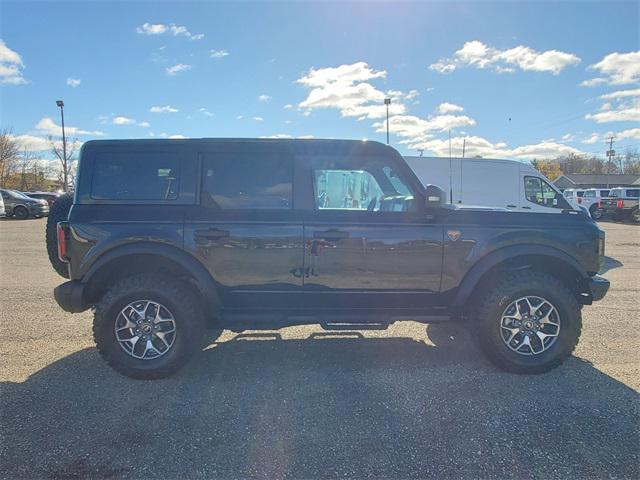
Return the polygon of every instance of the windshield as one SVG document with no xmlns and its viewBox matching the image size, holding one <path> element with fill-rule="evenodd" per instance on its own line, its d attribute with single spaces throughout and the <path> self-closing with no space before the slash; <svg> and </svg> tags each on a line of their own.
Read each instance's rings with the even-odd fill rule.
<svg viewBox="0 0 640 480">
<path fill-rule="evenodd" d="M 12 190 L 7 190 L 8 193 L 12 196 L 16 198 L 25 199 L 29 200 L 32 199 L 28 196 L 18 191 Z"/>
</svg>

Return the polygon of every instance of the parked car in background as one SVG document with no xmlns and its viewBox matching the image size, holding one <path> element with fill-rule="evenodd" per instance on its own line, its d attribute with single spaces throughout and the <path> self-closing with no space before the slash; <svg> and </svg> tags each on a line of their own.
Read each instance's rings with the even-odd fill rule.
<svg viewBox="0 0 640 480">
<path fill-rule="evenodd" d="M 483 206 L 506 209 L 512 211 L 547 213 L 563 213 L 558 207 L 560 199 L 565 204 L 559 189 L 530 164 L 514 160 L 496 159 L 456 158 L 405 156 L 404 159 L 424 186 L 431 184 L 440 186 L 447 194 L 446 203 L 463 206 Z M 566 206 L 569 208 L 578 209 L 577 205 Z"/>
<path fill-rule="evenodd" d="M 604 189 L 590 188 L 585 190 L 582 198 L 581 205 L 586 208 L 589 212 L 592 218 L 597 219 L 601 218 L 603 210 L 602 209 L 602 199 L 608 197 L 610 189 Z"/>
<path fill-rule="evenodd" d="M 581 205 L 583 199 L 584 193 L 584 189 L 566 189 L 563 193 L 564 197 L 568 200 L 574 205 Z"/>
<path fill-rule="evenodd" d="M 640 211 L 639 207 L 640 197 L 640 188 L 628 187 L 619 187 L 611 189 L 608 198 L 602 199 L 602 204 L 604 213 L 610 215 L 615 219 L 629 219 L 636 223 L 640 223 Z"/>
<path fill-rule="evenodd" d="M 0 196 L 0 218 L 2 218 L 6 216 L 4 202 L 1 195 Z"/>
<path fill-rule="evenodd" d="M 50 207 L 58 198 L 59 194 L 52 192 L 23 192 L 28 196 L 32 198 L 41 199 L 46 201 Z"/>
<path fill-rule="evenodd" d="M 6 189 L 0 189 L 1 194 L 3 199 L 7 216 L 12 216 L 19 219 L 26 219 L 30 217 L 40 217 L 47 216 L 49 212 L 49 206 L 46 200 L 32 198 L 18 191 Z"/>
</svg>

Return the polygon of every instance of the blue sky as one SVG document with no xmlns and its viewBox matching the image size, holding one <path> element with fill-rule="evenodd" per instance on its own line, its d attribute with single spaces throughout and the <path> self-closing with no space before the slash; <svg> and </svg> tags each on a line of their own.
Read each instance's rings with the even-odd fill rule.
<svg viewBox="0 0 640 480">
<path fill-rule="evenodd" d="M 404 153 L 447 154 L 450 129 L 454 155 L 459 154 L 465 138 L 468 155 L 516 158 L 543 158 L 571 152 L 604 153 L 606 136 L 614 133 L 619 150 L 640 145 L 640 68 L 638 2 L 496 3 L 403 2 L 347 3 L 81 2 L 2 2 L 0 60 L 1 128 L 8 128 L 22 142 L 46 156 L 47 134 L 59 135 L 60 116 L 54 100 L 64 99 L 67 134 L 81 142 L 94 138 L 313 136 L 317 138 L 352 138 L 385 141 L 383 98 L 391 96 L 391 144 Z"/>
</svg>

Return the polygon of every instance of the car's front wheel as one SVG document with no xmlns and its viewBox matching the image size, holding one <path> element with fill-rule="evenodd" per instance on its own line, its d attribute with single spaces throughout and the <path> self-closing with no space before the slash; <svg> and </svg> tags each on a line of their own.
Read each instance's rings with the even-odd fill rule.
<svg viewBox="0 0 640 480">
<path fill-rule="evenodd" d="M 558 279 L 546 273 L 527 270 L 507 274 L 491 288 L 479 305 L 476 318 L 471 318 L 471 330 L 478 329 L 475 336 L 481 348 L 492 362 L 500 368 L 516 373 L 533 374 L 546 372 L 558 366 L 571 354 L 578 342 L 581 331 L 581 310 L 573 293 Z"/>
<path fill-rule="evenodd" d="M 28 218 L 29 214 L 28 209 L 22 206 L 16 206 L 13 211 L 13 215 L 15 218 L 23 220 Z"/>
<path fill-rule="evenodd" d="M 603 215 L 603 211 L 600 207 L 599 209 L 596 203 L 590 209 L 590 213 L 591 217 L 595 220 L 599 220 Z"/>
<path fill-rule="evenodd" d="M 116 284 L 108 291 L 97 305 L 94 318 L 94 339 L 101 355 L 109 365 L 122 374 L 137 379 L 155 379 L 169 376 L 181 368 L 199 348 L 204 334 L 204 321 L 198 299 L 187 285 L 168 276 L 143 274 L 125 279 Z"/>
</svg>

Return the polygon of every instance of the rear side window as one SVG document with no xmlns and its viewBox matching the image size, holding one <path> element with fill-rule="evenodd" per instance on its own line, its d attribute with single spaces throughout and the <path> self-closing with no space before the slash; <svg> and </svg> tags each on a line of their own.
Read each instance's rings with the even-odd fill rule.
<svg viewBox="0 0 640 480">
<path fill-rule="evenodd" d="M 274 209 L 279 210 L 292 208 L 292 194 L 293 164 L 291 158 L 276 154 L 226 154 L 222 155 L 208 155 L 204 158 L 203 167 L 202 206 L 227 210 L 248 209 Z"/>
<path fill-rule="evenodd" d="M 97 157 L 94 161 L 91 197 L 95 199 L 114 200 L 125 200 L 164 201 L 177 199 L 179 190 L 179 159 L 172 155 L 150 152 L 132 153 L 117 153 L 112 156 Z"/>
<path fill-rule="evenodd" d="M 587 198 L 595 198 L 596 196 L 596 192 L 594 191 L 587 191 L 584 193 L 584 197 Z"/>
<path fill-rule="evenodd" d="M 629 189 L 631 190 L 627 190 L 627 197 L 630 198 L 639 198 L 640 196 L 640 190 L 638 189 Z"/>
</svg>

